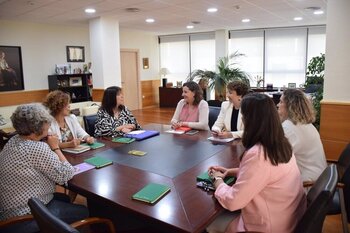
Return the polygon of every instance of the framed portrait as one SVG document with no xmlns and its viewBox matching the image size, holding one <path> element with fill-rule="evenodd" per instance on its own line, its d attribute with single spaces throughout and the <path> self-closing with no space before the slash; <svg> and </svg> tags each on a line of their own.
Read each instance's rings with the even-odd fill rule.
<svg viewBox="0 0 350 233">
<path fill-rule="evenodd" d="M 84 46 L 66 46 L 67 58 L 67 62 L 85 62 Z"/>
<path fill-rule="evenodd" d="M 23 69 L 22 62 L 21 47 L 17 46 L 0 46 L 0 91 L 7 91 L 24 90 Z"/>
<path fill-rule="evenodd" d="M 296 83 L 288 83 L 288 88 L 296 88 Z"/>
<path fill-rule="evenodd" d="M 69 80 L 69 86 L 82 86 L 82 77 L 70 77 Z"/>
</svg>

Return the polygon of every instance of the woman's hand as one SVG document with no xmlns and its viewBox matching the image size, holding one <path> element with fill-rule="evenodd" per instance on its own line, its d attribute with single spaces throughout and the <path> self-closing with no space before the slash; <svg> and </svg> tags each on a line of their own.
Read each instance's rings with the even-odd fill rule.
<svg viewBox="0 0 350 233">
<path fill-rule="evenodd" d="M 227 138 L 232 138 L 233 137 L 231 132 L 224 131 L 226 132 L 218 132 L 217 137 L 222 139 Z"/>
<path fill-rule="evenodd" d="M 133 124 L 127 124 L 123 126 L 127 128 L 133 130 L 137 127 Z"/>
<path fill-rule="evenodd" d="M 132 131 L 132 129 L 125 127 L 124 127 L 120 130 L 124 133 L 128 133 Z"/>
<path fill-rule="evenodd" d="M 224 178 L 226 177 L 229 169 L 225 168 L 221 166 L 210 166 L 208 170 L 208 174 L 212 177 L 216 177 L 218 176 Z"/>
<path fill-rule="evenodd" d="M 172 123 L 172 126 L 170 126 L 174 129 L 176 129 L 182 126 L 183 126 L 183 122 L 176 122 Z"/>
<path fill-rule="evenodd" d="M 93 137 L 89 136 L 85 138 L 85 141 L 89 144 L 93 144 L 95 140 L 94 139 Z"/>
<path fill-rule="evenodd" d="M 69 147 L 73 147 L 72 148 L 79 146 L 77 145 L 80 145 L 80 141 L 81 143 L 80 139 L 74 139 L 69 142 Z"/>
</svg>

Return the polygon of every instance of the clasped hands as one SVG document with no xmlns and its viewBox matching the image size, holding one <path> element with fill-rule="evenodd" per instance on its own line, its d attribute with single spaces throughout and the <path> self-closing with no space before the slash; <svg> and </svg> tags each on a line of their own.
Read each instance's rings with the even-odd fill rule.
<svg viewBox="0 0 350 233">
<path fill-rule="evenodd" d="M 118 131 L 120 131 L 124 133 L 128 133 L 135 129 L 137 127 L 133 124 L 127 124 L 119 126 L 115 129 Z"/>
<path fill-rule="evenodd" d="M 226 138 L 230 138 L 233 137 L 231 132 L 223 131 L 218 131 L 220 132 L 216 131 L 211 131 L 213 137 L 217 137 L 222 139 Z"/>
<path fill-rule="evenodd" d="M 176 122 L 173 122 L 171 126 L 172 129 L 176 129 L 180 127 L 185 126 L 184 122 L 180 121 Z"/>
</svg>

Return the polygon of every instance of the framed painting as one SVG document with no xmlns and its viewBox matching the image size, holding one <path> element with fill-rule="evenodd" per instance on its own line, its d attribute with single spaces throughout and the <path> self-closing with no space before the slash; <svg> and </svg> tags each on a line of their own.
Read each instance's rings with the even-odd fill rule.
<svg viewBox="0 0 350 233">
<path fill-rule="evenodd" d="M 67 62 L 85 62 L 84 46 L 66 46 L 67 58 Z"/>
<path fill-rule="evenodd" d="M 24 90 L 23 69 L 22 62 L 21 47 L 17 46 L 4 46 L 0 45 L 0 91 L 7 91 Z"/>
</svg>

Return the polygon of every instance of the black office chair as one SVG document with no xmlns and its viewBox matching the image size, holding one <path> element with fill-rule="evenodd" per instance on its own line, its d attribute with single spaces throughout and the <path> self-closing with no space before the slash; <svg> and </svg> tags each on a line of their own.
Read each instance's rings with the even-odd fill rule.
<svg viewBox="0 0 350 233">
<path fill-rule="evenodd" d="M 220 107 L 221 107 L 222 101 L 218 100 L 209 100 L 207 101 L 209 106 Z"/>
<path fill-rule="evenodd" d="M 343 232 L 349 232 L 348 227 L 348 221 L 350 224 L 350 142 L 342 152 L 338 159 L 339 160 L 332 160 L 328 159 L 327 162 L 336 164 L 339 175 L 339 180 L 338 187 L 331 206 L 327 214 L 330 215 L 341 214 L 342 216 Z"/>
<path fill-rule="evenodd" d="M 32 214 L 38 225 L 41 233 L 79 233 L 79 231 L 75 229 L 81 227 L 93 224 L 105 224 L 108 228 L 110 233 L 116 233 L 112 222 L 108 219 L 97 218 L 95 217 L 89 218 L 73 223 L 70 225 L 64 222 L 52 214 L 47 208 L 39 199 L 35 198 L 29 198 L 28 204 L 31 210 Z"/>
<path fill-rule="evenodd" d="M 324 170 L 320 176 L 312 186 L 307 195 L 307 209 L 306 211 L 298 223 L 294 233 L 321 233 L 324 221 L 336 189 L 337 184 L 338 180 L 338 174 L 336 166 L 333 163 Z"/>
<path fill-rule="evenodd" d="M 95 115 L 91 115 L 83 116 L 84 126 L 85 126 L 85 130 L 90 136 L 94 136 L 95 128 L 95 123 L 97 119 L 97 114 L 93 114 Z"/>
<path fill-rule="evenodd" d="M 0 221 L 0 232 L 3 233 L 15 233 L 19 232 L 24 233 L 36 233 L 40 232 L 36 225 L 35 221 L 32 215 L 28 214 L 28 215 L 19 216 L 11 218 L 6 220 Z"/>
<path fill-rule="evenodd" d="M 217 119 L 218 115 L 219 115 L 220 111 L 221 108 L 219 107 L 209 106 L 209 117 L 208 124 L 210 129 L 211 129 Z"/>
</svg>

